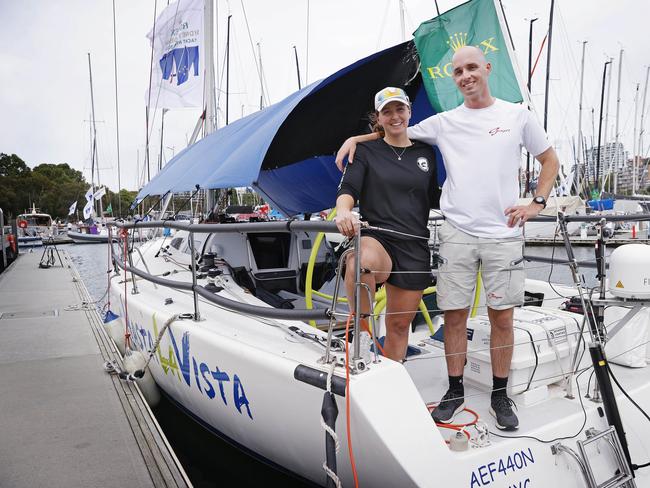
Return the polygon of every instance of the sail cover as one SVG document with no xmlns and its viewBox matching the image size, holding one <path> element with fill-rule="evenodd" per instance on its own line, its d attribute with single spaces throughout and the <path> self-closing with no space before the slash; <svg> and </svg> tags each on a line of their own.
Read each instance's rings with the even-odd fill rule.
<svg viewBox="0 0 650 488">
<path fill-rule="evenodd" d="M 385 86 L 397 86 L 405 89 L 413 103 L 411 124 L 416 123 L 434 113 L 427 98 L 418 68 L 418 58 L 413 41 L 408 41 L 365 58 L 339 71 L 292 94 L 283 100 L 220 129 L 179 153 L 139 192 L 136 202 L 146 197 L 174 192 L 248 186 L 255 188 L 275 208 L 289 216 L 307 212 L 316 212 L 333 206 L 341 175 L 334 163 L 335 153 L 346 138 L 369 131 L 368 115 L 373 109 L 373 95 Z"/>
</svg>

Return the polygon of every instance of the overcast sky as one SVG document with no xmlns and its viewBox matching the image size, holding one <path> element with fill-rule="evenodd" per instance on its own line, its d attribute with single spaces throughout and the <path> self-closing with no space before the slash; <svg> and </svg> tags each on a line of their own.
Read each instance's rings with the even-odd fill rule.
<svg viewBox="0 0 650 488">
<path fill-rule="evenodd" d="M 31 167 L 43 163 L 67 163 L 79 170 L 90 180 L 90 94 L 87 53 L 91 52 L 101 180 L 113 190 L 117 188 L 117 159 L 112 0 L 0 0 L 0 81 L 0 152 L 17 154 Z M 258 109 L 260 93 L 254 58 L 242 10 L 244 6 L 253 43 L 260 42 L 262 62 L 271 103 L 277 102 L 298 88 L 293 46 L 298 50 L 303 85 L 321 78 L 365 56 L 401 41 L 399 0 L 217 0 L 219 67 L 223 61 L 226 14 L 232 13 L 230 121 Z M 647 0 L 556 0 L 554 27 L 550 95 L 549 137 L 566 162 L 571 156 L 571 138 L 577 134 L 579 75 L 582 41 L 588 41 L 585 68 L 583 133 L 592 138 L 592 108 L 597 131 L 603 64 L 609 56 L 614 58 L 611 83 L 608 141 L 614 139 L 619 50 L 624 49 L 621 89 L 620 133 L 627 150 L 632 153 L 635 87 L 638 82 L 643 93 L 646 69 L 650 62 L 647 27 L 650 5 Z M 117 57 L 121 182 L 123 187 L 136 190 L 146 176 L 144 169 L 145 135 L 145 93 L 149 77 L 150 45 L 145 35 L 151 28 L 154 15 L 154 0 L 115 0 L 117 31 Z M 529 18 L 539 17 L 534 26 L 533 50 L 536 55 L 548 27 L 550 0 L 503 0 L 522 73 L 527 67 Z M 200 110 L 184 109 L 166 113 L 163 159 L 167 160 L 186 146 Z M 435 16 L 435 4 L 430 0 L 405 0 L 407 36 L 422 22 Z M 546 55 L 544 50 L 533 79 L 533 99 L 540 117 L 543 110 Z M 151 173 L 156 173 L 160 151 L 160 113 L 156 114 L 151 136 Z M 441 12 L 462 3 L 454 0 L 438 0 Z M 168 2 L 158 0 L 158 14 Z M 650 137 L 646 137 L 644 155 L 648 154 Z M 646 104 L 646 118 L 649 114 L 650 99 Z"/>
</svg>

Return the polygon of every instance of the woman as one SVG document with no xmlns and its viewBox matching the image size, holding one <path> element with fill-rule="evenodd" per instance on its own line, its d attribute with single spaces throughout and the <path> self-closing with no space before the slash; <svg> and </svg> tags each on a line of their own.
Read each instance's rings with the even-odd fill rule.
<svg viewBox="0 0 650 488">
<path fill-rule="evenodd" d="M 361 240 L 361 269 L 371 271 L 362 273 L 362 282 L 367 284 L 373 295 L 378 284 L 385 283 L 387 300 L 386 313 L 386 337 L 383 349 L 384 356 L 400 362 L 405 358 L 410 324 L 416 312 L 424 290 L 431 282 L 428 240 L 429 234 L 427 223 L 430 208 L 438 206 L 440 192 L 437 185 L 434 152 L 429 145 L 409 140 L 406 133 L 411 115 L 410 100 L 401 88 L 386 87 L 375 95 L 375 128 L 384 137 L 357 145 L 354 164 L 346 167 L 337 196 L 335 221 L 340 232 L 351 238 L 360 224 L 352 209 L 357 202 L 363 219 L 371 226 L 388 230 L 363 230 Z M 348 298 L 355 295 L 355 257 L 349 255 L 345 279 Z M 367 293 L 361 293 L 361 312 L 366 315 L 370 309 Z M 349 300 L 353 308 L 354 300 Z M 362 328 L 368 327 L 366 321 Z"/>
</svg>

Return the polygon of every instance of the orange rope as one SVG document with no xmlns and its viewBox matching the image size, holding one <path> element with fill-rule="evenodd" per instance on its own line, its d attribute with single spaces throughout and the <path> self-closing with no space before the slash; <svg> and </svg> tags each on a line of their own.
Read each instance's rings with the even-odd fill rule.
<svg viewBox="0 0 650 488">
<path fill-rule="evenodd" d="M 471 438 L 470 434 L 467 431 L 463 430 L 466 427 L 473 426 L 478 422 L 479 418 L 478 413 L 473 410 L 468 408 L 464 408 L 463 411 L 468 413 L 474 416 L 474 420 L 467 423 L 455 424 L 436 423 L 436 426 L 440 428 L 444 428 L 457 431 L 462 431 L 467 437 L 469 441 Z M 437 405 L 436 403 L 430 403 L 426 405 L 429 412 L 433 411 Z M 446 443 L 449 444 L 449 440 L 445 440 Z"/>
<path fill-rule="evenodd" d="M 350 323 L 353 315 L 351 312 L 348 317 L 345 332 L 345 347 L 346 379 L 346 420 L 347 434 L 348 448 L 351 465 L 354 481 L 355 488 L 358 488 L 358 480 L 353 452 L 352 448 L 351 433 L 350 406 L 350 381 L 349 370 L 350 372 L 349 363 L 349 344 L 348 340 Z"/>
</svg>

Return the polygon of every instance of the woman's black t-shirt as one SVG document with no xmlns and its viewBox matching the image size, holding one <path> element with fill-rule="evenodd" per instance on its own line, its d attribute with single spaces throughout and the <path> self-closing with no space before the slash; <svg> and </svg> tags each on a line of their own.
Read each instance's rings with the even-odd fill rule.
<svg viewBox="0 0 650 488">
<path fill-rule="evenodd" d="M 429 237 L 428 225 L 429 209 L 439 207 L 440 190 L 437 184 L 435 154 L 430 145 L 416 141 L 407 148 L 390 147 L 382 138 L 358 144 L 353 163 L 346 166 L 337 195 L 348 194 L 358 203 L 362 219 L 373 226 L 382 227 L 422 237 Z"/>
</svg>

